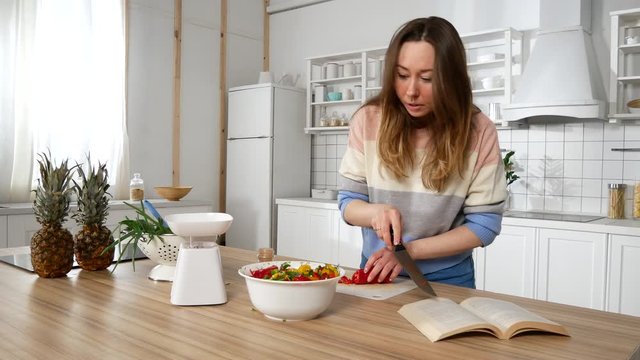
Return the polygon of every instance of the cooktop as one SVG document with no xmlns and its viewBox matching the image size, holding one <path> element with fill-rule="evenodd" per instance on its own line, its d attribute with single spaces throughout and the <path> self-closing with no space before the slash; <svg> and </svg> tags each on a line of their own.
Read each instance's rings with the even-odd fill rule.
<svg viewBox="0 0 640 360">
<path fill-rule="evenodd" d="M 504 217 L 523 218 L 535 219 L 550 220 L 560 221 L 579 222 L 583 223 L 593 221 L 604 218 L 604 216 L 590 215 L 567 214 L 557 213 L 536 212 L 522 211 L 513 211 L 509 210 L 511 211 L 506 211 L 503 215 Z"/>
</svg>

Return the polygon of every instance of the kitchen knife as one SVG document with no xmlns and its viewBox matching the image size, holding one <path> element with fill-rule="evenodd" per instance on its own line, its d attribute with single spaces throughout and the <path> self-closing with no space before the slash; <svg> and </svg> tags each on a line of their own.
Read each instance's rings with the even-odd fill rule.
<svg viewBox="0 0 640 360">
<path fill-rule="evenodd" d="M 415 282 L 418 287 L 431 297 L 437 297 L 437 295 L 423 274 L 414 261 L 408 253 L 406 249 L 402 243 L 394 246 L 393 251 L 396 258 L 403 267 L 405 271 L 409 274 L 410 278 Z"/>
</svg>

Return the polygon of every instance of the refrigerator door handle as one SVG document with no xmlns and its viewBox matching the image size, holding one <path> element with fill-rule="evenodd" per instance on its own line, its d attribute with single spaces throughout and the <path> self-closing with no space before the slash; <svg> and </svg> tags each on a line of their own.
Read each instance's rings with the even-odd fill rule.
<svg viewBox="0 0 640 360">
<path fill-rule="evenodd" d="M 262 135 L 264 136 L 260 136 L 242 137 L 232 137 L 228 138 L 228 140 L 232 140 L 249 139 L 261 139 L 270 138 L 270 136 Z"/>
</svg>

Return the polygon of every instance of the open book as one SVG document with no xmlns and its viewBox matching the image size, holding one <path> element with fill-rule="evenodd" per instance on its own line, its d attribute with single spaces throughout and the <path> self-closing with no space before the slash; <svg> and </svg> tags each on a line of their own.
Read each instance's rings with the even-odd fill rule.
<svg viewBox="0 0 640 360">
<path fill-rule="evenodd" d="M 471 297 L 458 304 L 447 298 L 438 297 L 427 299 L 404 305 L 398 312 L 433 342 L 461 333 L 477 331 L 490 333 L 500 339 L 508 339 L 519 333 L 530 331 L 542 331 L 569 336 L 568 332 L 562 325 L 546 319 L 510 302 L 490 298 L 478 297 Z"/>
</svg>

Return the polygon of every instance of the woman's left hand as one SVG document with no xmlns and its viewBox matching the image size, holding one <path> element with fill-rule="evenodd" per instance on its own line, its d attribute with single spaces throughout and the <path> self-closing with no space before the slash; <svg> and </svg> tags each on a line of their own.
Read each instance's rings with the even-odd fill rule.
<svg viewBox="0 0 640 360">
<path fill-rule="evenodd" d="M 364 268 L 365 272 L 369 274 L 367 281 L 372 283 L 376 278 L 378 282 L 381 282 L 388 277 L 392 281 L 397 277 L 402 270 L 402 266 L 398 262 L 392 251 L 386 248 L 382 248 L 370 256 Z"/>
</svg>

